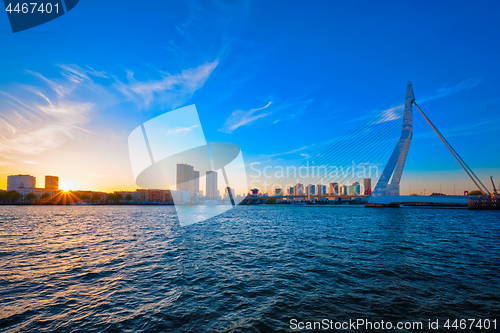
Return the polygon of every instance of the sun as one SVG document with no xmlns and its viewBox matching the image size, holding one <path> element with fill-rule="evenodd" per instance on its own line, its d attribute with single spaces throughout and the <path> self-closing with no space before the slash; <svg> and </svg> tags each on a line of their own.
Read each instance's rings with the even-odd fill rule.
<svg viewBox="0 0 500 333">
<path fill-rule="evenodd" d="M 61 189 L 63 192 L 69 192 L 70 188 L 69 190 L 69 186 L 65 185 L 66 186 L 62 186 Z"/>
</svg>

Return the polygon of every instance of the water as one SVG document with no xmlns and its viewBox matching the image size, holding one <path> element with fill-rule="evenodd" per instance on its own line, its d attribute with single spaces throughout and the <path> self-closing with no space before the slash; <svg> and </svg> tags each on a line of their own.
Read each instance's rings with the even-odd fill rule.
<svg viewBox="0 0 500 333">
<path fill-rule="evenodd" d="M 185 227 L 178 226 L 173 206 L 0 206 L 0 330 L 11 332 L 30 331 L 116 332 L 121 331 L 156 332 L 257 332 L 290 331 L 290 320 L 294 318 L 303 321 L 329 319 L 337 321 L 361 318 L 396 322 L 400 321 L 457 318 L 487 318 L 500 320 L 500 213 L 492 211 L 469 211 L 462 209 L 374 209 L 350 207 L 293 206 L 245 206 L 205 222 Z"/>
</svg>

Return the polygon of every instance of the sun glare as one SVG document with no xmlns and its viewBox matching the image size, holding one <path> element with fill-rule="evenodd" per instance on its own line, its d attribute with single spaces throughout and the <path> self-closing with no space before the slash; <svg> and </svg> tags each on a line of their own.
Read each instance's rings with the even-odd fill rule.
<svg viewBox="0 0 500 333">
<path fill-rule="evenodd" d="M 69 191 L 69 187 L 68 186 L 65 186 L 61 187 L 61 190 L 64 192 L 68 192 Z"/>
</svg>

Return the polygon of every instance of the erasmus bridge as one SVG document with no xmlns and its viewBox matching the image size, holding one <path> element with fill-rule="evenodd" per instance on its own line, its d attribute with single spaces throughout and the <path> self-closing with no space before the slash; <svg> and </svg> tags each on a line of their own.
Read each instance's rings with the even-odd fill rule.
<svg viewBox="0 0 500 333">
<path fill-rule="evenodd" d="M 477 188 L 485 194 L 491 194 L 477 176 L 431 121 L 416 102 L 413 91 L 412 84 L 408 81 L 405 100 L 401 102 L 402 96 L 392 102 L 380 111 L 372 116 L 349 133 L 315 156 L 311 162 L 319 169 L 329 170 L 336 169 L 337 173 L 333 174 L 326 171 L 321 175 L 318 171 L 305 181 L 314 184 L 320 180 L 323 184 L 333 182 L 342 183 L 355 173 L 354 168 L 346 174 L 342 168 L 342 172 L 338 174 L 338 166 L 347 165 L 348 161 L 368 161 L 361 164 L 369 166 L 383 167 L 382 161 L 387 161 L 373 191 L 370 195 L 342 195 L 329 193 L 306 195 L 288 195 L 284 194 L 264 197 L 247 197 L 246 200 L 259 200 L 271 198 L 281 199 L 324 198 L 368 198 L 367 206 L 375 207 L 394 206 L 409 203 L 438 204 L 467 204 L 468 196 L 430 196 L 400 195 L 400 183 L 413 134 L 413 107 L 414 105 L 459 164 Z M 271 194 L 273 189 L 285 187 L 299 179 L 296 174 L 288 173 L 286 175 L 267 187 L 266 192 Z M 400 137 L 391 153 L 384 155 L 384 147 L 394 141 L 393 137 L 400 132 Z M 308 160 L 307 167 L 303 164 L 297 168 L 311 167 Z M 402 121 L 396 121 L 402 117 Z"/>
</svg>

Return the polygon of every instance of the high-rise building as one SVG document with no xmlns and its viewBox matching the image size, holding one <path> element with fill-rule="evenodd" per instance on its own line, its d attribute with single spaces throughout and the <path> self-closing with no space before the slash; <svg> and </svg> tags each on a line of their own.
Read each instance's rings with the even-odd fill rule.
<svg viewBox="0 0 500 333">
<path fill-rule="evenodd" d="M 308 184 L 306 188 L 306 196 L 316 195 L 315 194 L 315 187 L 317 186 L 310 184 Z"/>
<path fill-rule="evenodd" d="M 320 184 L 319 183 L 316 187 L 317 196 L 318 195 L 323 195 L 327 194 L 325 192 L 326 187 Z"/>
<path fill-rule="evenodd" d="M 358 182 L 354 182 L 352 186 L 354 186 L 354 195 L 360 195 L 361 191 L 360 190 L 360 184 Z"/>
<path fill-rule="evenodd" d="M 294 195 L 294 187 L 289 187 L 287 191 L 287 195 L 291 196 Z"/>
<path fill-rule="evenodd" d="M 360 195 L 360 184 L 357 182 L 355 182 L 351 185 L 346 187 L 347 195 Z"/>
<path fill-rule="evenodd" d="M 199 192 L 199 171 L 195 171 L 193 166 L 186 164 L 177 164 L 177 172 L 176 179 L 177 177 L 176 188 L 177 190 L 188 191 L 190 194 L 190 198 L 195 193 Z"/>
<path fill-rule="evenodd" d="M 33 190 L 36 186 L 36 177 L 35 177 L 31 175 L 24 175 L 18 174 L 20 175 L 11 175 L 7 176 L 7 191 L 16 190 L 17 192 L 19 188 L 23 189 L 28 188 L 33 188 Z"/>
<path fill-rule="evenodd" d="M 276 196 L 280 196 L 283 195 L 283 190 L 280 188 L 276 188 L 275 191 L 274 195 Z"/>
<path fill-rule="evenodd" d="M 338 183 L 332 182 L 334 183 L 330 183 L 329 193 L 332 194 L 336 195 L 339 194 L 339 187 Z"/>
<path fill-rule="evenodd" d="M 206 174 L 206 196 L 211 200 L 216 199 L 218 196 L 218 191 L 217 186 L 218 182 L 217 177 L 217 172 L 213 171 L 207 171 Z"/>
<path fill-rule="evenodd" d="M 304 194 L 304 188 L 303 184 L 299 183 L 297 183 L 294 188 L 294 195 L 303 196 Z"/>
<path fill-rule="evenodd" d="M 48 190 L 57 190 L 59 187 L 59 177 L 55 176 L 46 175 L 45 178 L 45 189 Z"/>
<path fill-rule="evenodd" d="M 177 177 L 176 188 L 178 190 L 189 191 L 189 183 L 194 177 L 194 167 L 190 165 L 184 164 L 177 164 L 177 170 L 176 179 Z"/>
<path fill-rule="evenodd" d="M 200 172 L 198 171 L 194 171 L 193 190 L 194 193 L 200 194 L 200 190 L 199 183 Z"/>
<path fill-rule="evenodd" d="M 370 195 L 372 194 L 371 183 L 371 179 L 369 178 L 365 178 L 364 181 L 364 195 Z"/>
<path fill-rule="evenodd" d="M 340 188 L 340 195 L 347 195 L 347 187 L 346 185 L 342 185 Z"/>
</svg>

